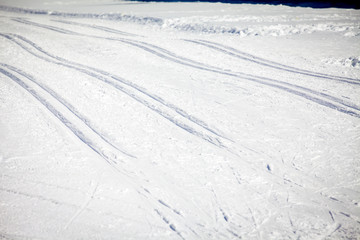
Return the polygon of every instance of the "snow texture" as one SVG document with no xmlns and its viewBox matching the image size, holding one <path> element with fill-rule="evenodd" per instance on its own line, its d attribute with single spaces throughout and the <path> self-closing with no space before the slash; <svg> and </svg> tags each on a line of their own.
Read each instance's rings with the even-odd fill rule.
<svg viewBox="0 0 360 240">
<path fill-rule="evenodd" d="M 319 9 L 286 6 L 188 2 L 147 2 L 100 0 L 49 1 L 1 0 L 0 8 L 0 239 L 358 239 L 360 235 L 360 23 L 360 10 L 329 8 Z"/>
</svg>

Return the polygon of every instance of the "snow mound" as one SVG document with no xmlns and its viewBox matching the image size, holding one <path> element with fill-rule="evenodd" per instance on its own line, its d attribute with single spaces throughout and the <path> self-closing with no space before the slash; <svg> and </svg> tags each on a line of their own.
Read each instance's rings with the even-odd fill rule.
<svg viewBox="0 0 360 240">
<path fill-rule="evenodd" d="M 360 26 L 356 26 L 342 23 L 331 23 L 323 24 L 325 23 L 315 24 L 281 24 L 259 25 L 255 25 L 243 27 L 238 26 L 242 24 L 234 24 L 234 26 L 215 25 L 203 23 L 197 21 L 193 19 L 176 18 L 178 19 L 167 19 L 162 22 L 164 22 L 161 27 L 164 29 L 170 28 L 171 29 L 176 29 L 182 31 L 188 31 L 198 33 L 227 34 L 232 34 L 239 35 L 243 37 L 250 36 L 285 36 L 299 34 L 308 34 L 316 32 L 344 32 L 344 36 L 357 36 L 360 32 Z M 197 19 L 200 20 L 201 18 Z"/>
<path fill-rule="evenodd" d="M 30 14 L 33 15 L 46 15 L 58 17 L 85 19 L 98 19 L 116 21 L 130 22 L 143 25 L 149 25 L 156 26 L 164 30 L 176 30 L 180 31 L 204 34 L 226 34 L 237 35 L 242 37 L 253 36 L 285 36 L 303 34 L 310 34 L 316 32 L 338 32 L 348 37 L 360 36 L 360 26 L 357 21 L 360 17 L 354 16 L 345 17 L 346 21 L 338 21 L 343 18 L 337 15 L 327 15 L 323 16 L 317 15 L 311 17 L 307 16 L 294 16 L 290 15 L 270 16 L 262 16 L 236 15 L 234 16 L 228 15 L 203 16 L 199 15 L 182 17 L 146 16 L 136 14 L 112 13 L 80 13 L 56 11 L 45 10 L 5 6 L 0 5 L 0 10 L 9 12 Z M 317 22 L 328 18 L 328 21 Z"/>
<path fill-rule="evenodd" d="M 325 62 L 327 64 L 339 65 L 342 66 L 347 67 L 360 68 L 360 56 L 354 57 L 356 56 L 353 56 L 348 58 L 342 59 L 337 59 L 333 58 L 327 59 L 322 62 Z"/>
<path fill-rule="evenodd" d="M 129 14 L 115 13 L 105 13 L 101 14 L 97 13 L 75 13 L 55 11 L 45 10 L 34 9 L 14 7 L 6 6 L 0 6 L 0 10 L 9 12 L 18 13 L 22 13 L 36 15 L 46 15 L 60 17 L 72 18 L 99 19 L 117 21 L 134 22 L 132 23 L 145 24 L 143 25 L 150 24 L 160 25 L 164 22 L 161 18 L 151 17 L 140 17 L 133 15 Z"/>
</svg>

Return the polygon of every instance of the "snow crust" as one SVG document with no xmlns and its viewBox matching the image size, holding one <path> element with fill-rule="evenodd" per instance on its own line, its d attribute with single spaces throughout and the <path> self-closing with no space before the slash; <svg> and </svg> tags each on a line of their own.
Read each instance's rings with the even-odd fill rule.
<svg viewBox="0 0 360 240">
<path fill-rule="evenodd" d="M 344 9 L 317 9 L 280 6 L 209 3 L 149 3 L 105 0 L 90 1 L 2 0 L 0 7 L 0 239 L 357 239 L 360 235 L 360 67 L 360 11 Z"/>
</svg>

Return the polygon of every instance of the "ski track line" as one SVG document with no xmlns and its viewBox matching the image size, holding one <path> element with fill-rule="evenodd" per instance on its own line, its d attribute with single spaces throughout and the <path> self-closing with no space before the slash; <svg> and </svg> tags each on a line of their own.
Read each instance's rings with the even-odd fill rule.
<svg viewBox="0 0 360 240">
<path fill-rule="evenodd" d="M 83 133 L 83 131 L 78 128 L 78 126 L 72 122 L 61 112 L 57 109 L 46 99 L 42 96 L 32 87 L 8 71 L 0 67 L 0 73 L 6 76 L 12 80 L 24 89 L 29 93 L 36 99 L 45 107 L 57 118 L 72 132 L 84 143 L 90 148 L 104 159 L 106 160 L 106 162 L 123 174 L 128 175 L 116 167 L 115 164 L 119 164 L 118 163 L 117 159 L 113 159 L 113 158 L 108 156 L 104 153 L 102 148 L 99 146 Z"/>
<path fill-rule="evenodd" d="M 15 21 L 16 22 L 21 23 L 38 27 L 54 31 L 60 33 L 64 34 L 77 35 L 81 36 L 82 34 L 77 33 L 75 32 L 60 28 L 53 26 L 42 24 L 37 23 L 20 18 L 12 18 L 11 20 Z"/>
<path fill-rule="evenodd" d="M 41 88 L 63 105 L 79 119 L 90 129 L 95 133 L 103 140 L 108 144 L 129 157 L 136 158 L 136 157 L 120 149 L 116 146 L 114 145 L 98 131 L 92 127 L 89 120 L 75 109 L 75 107 L 74 107 L 58 94 L 54 91 L 45 85 L 41 83 L 32 76 L 17 68 L 8 64 L 0 63 L 0 66 L 6 67 L 6 68 L 15 72 L 31 81 Z"/>
<path fill-rule="evenodd" d="M 143 99 L 131 91 L 120 85 L 116 82 L 109 80 L 107 75 L 103 76 L 82 68 L 71 65 L 70 66 L 71 62 L 65 62 L 67 63 L 59 62 L 55 61 L 39 55 L 31 51 L 31 50 L 14 39 L 10 35 L 2 34 L 0 32 L 0 35 L 11 41 L 15 43 L 31 54 L 45 61 L 59 65 L 76 70 L 106 83 L 119 90 L 135 100 L 146 107 L 157 113 L 177 126 L 191 134 L 195 136 L 199 137 L 208 142 L 218 147 L 222 148 L 226 148 L 222 143 L 217 137 L 213 137 L 198 131 L 186 124 L 175 119 L 175 117 L 165 112 L 161 108 L 150 103 L 147 100 Z M 110 79 L 118 80 L 114 78 Z"/>
<path fill-rule="evenodd" d="M 112 212 L 102 212 L 100 213 L 88 207 L 88 205 L 78 205 L 70 203 L 58 201 L 58 200 L 52 198 L 48 198 L 44 196 L 32 194 L 11 189 L 0 187 L 0 191 L 19 196 L 28 198 L 35 199 L 46 202 L 48 202 L 56 206 L 64 206 L 76 209 L 83 209 L 80 211 L 88 211 L 92 213 L 97 214 L 114 217 L 118 219 L 120 218 L 124 221 L 133 221 L 138 223 L 139 224 L 145 224 L 145 222 L 140 222 L 134 219 L 118 215 Z M 162 228 L 163 230 L 163 227 L 152 225 L 153 227 Z M 90 197 L 92 198 L 90 199 L 96 199 L 95 195 L 94 195 Z M 1 236 L 0 234 L 0 238 L 1 240 Z"/>
<path fill-rule="evenodd" d="M 96 192 L 99 185 L 98 181 L 95 186 L 85 200 L 82 205 L 78 209 L 75 213 L 69 220 L 66 224 L 63 229 L 65 230 L 69 228 L 69 226 L 73 223 L 76 218 L 82 214 L 86 208 L 88 208 L 89 205 L 92 200 L 94 199 L 95 195 Z"/>
<path fill-rule="evenodd" d="M 15 195 L 20 196 L 26 197 L 48 202 L 52 204 L 60 206 L 60 205 L 65 206 L 72 207 L 76 208 L 77 206 L 73 204 L 65 203 L 67 202 L 62 202 L 52 198 L 48 198 L 43 196 L 44 195 L 37 195 L 24 192 L 22 192 L 15 190 L 2 187 L 0 187 L 0 191 Z"/>
<path fill-rule="evenodd" d="M 70 21 L 62 20 L 52 20 L 50 21 L 58 22 L 66 24 L 76 25 L 78 26 L 87 27 L 99 30 L 106 32 L 117 34 L 125 36 L 136 37 L 141 37 L 143 36 L 139 35 L 122 31 L 115 29 L 102 26 L 93 24 L 87 24 Z"/>
<path fill-rule="evenodd" d="M 231 56 L 244 60 L 252 62 L 260 65 L 269 67 L 280 70 L 287 71 L 293 73 L 305 75 L 315 77 L 338 81 L 345 82 L 352 84 L 360 85 L 360 79 L 356 79 L 338 76 L 331 75 L 317 72 L 310 71 L 282 64 L 272 61 L 255 56 L 245 52 L 240 51 L 231 47 L 218 43 L 210 41 L 204 40 L 192 40 L 184 39 L 184 41 L 190 42 L 210 48 Z"/>
<path fill-rule="evenodd" d="M 168 220 L 169 219 L 165 217 L 158 209 L 154 209 L 154 210 L 158 215 L 164 222 L 164 223 L 168 225 L 170 229 L 176 233 L 181 239 L 185 240 L 185 239 L 182 235 L 176 228 L 174 224 Z"/>
<path fill-rule="evenodd" d="M 316 95 L 326 98 L 330 100 L 341 104 L 347 107 L 360 111 L 360 107 L 356 105 L 339 98 L 320 92 L 304 87 L 297 85 L 277 80 L 264 77 L 256 76 L 239 72 L 225 71 L 223 69 L 202 63 L 186 58 L 177 55 L 165 49 L 155 45 L 140 41 L 129 39 L 123 39 L 107 38 L 88 35 L 83 35 L 82 36 L 98 38 L 116 41 L 124 42 L 124 41 L 128 44 L 135 46 L 158 56 L 177 63 L 184 65 L 185 64 L 174 60 L 179 59 L 186 62 L 204 67 L 208 70 L 215 70 L 220 71 L 224 74 L 231 73 L 239 74 L 239 78 L 257 78 L 261 80 L 264 80 L 281 84 L 299 89 L 310 93 Z M 157 54 L 156 52 L 151 50 L 151 49 L 140 46 L 137 44 L 145 45 L 154 48 L 159 51 L 172 57 L 176 59 L 171 59 L 161 54 Z M 70 21 L 62 22 L 63 23 L 73 25 L 73 22 Z M 333 80 L 349 82 L 349 81 L 336 79 L 331 79 Z M 84 24 L 83 27 L 92 27 L 85 24 Z M 194 42 L 195 41 L 189 40 L 184 41 Z M 360 84 L 358 83 L 351 82 L 349 83 L 356 84 Z M 245 59 L 248 61 L 253 61 L 250 59 Z M 192 67 L 199 68 L 196 66 L 190 66 Z M 332 77 L 342 78 L 334 76 Z M 327 77 L 326 78 L 330 79 L 332 78 Z M 351 80 L 357 80 L 356 78 Z M 74 24 L 77 25 L 77 23 Z"/>
<path fill-rule="evenodd" d="M 351 103 L 348 103 L 338 98 L 300 86 L 288 83 L 273 79 L 241 73 L 237 73 L 229 71 L 225 71 L 221 69 L 211 66 L 200 63 L 203 66 L 198 66 L 193 64 L 181 61 L 181 60 L 169 57 L 165 55 L 147 47 L 139 44 L 135 42 L 128 39 L 109 38 L 89 35 L 81 34 L 74 32 L 65 33 L 60 27 L 55 30 L 51 26 L 35 23 L 28 21 L 21 21 L 19 22 L 55 31 L 61 33 L 80 36 L 117 41 L 132 45 L 142 49 L 156 55 L 160 57 L 171 61 L 177 63 L 199 69 L 220 74 L 243 79 L 254 82 L 274 88 L 276 88 L 298 96 L 332 109 L 346 114 L 355 117 L 360 118 L 360 114 L 339 106 L 327 101 L 293 89 L 288 87 L 292 87 L 308 91 L 313 94 L 318 95 L 322 97 L 327 98 L 332 101 L 337 102 L 347 107 L 360 111 L 360 107 L 357 106 Z M 160 46 L 156 48 L 161 49 Z M 191 60 L 192 63 L 196 61 Z M 282 84 L 286 86 L 284 86 L 277 84 Z M 166 50 L 166 52 L 170 52 Z M 176 56 L 175 54 L 172 55 Z"/>
</svg>

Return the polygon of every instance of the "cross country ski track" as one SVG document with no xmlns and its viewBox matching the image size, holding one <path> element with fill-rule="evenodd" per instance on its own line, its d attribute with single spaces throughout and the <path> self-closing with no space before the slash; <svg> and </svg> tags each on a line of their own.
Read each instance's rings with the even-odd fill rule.
<svg viewBox="0 0 360 240">
<path fill-rule="evenodd" d="M 99 134 L 92 128 L 87 124 L 81 118 L 65 105 L 58 99 L 53 96 L 53 100 L 48 97 L 53 95 L 35 81 L 33 77 L 11 66 L 6 64 L 0 63 L 0 66 L 5 67 L 21 75 L 27 79 L 27 82 L 14 75 L 14 74 L 3 68 L 0 68 L 0 72 L 12 80 L 24 89 L 36 99 L 45 107 L 57 118 L 72 132 L 84 143 L 104 159 L 112 166 L 114 166 L 114 164 L 118 164 L 119 159 L 116 158 L 124 153 L 119 154 L 118 149 L 108 142 L 104 137 Z M 106 154 L 107 149 L 114 153 L 111 155 Z M 39 93 L 41 90 L 43 93 Z M 60 104 L 63 107 L 59 107 Z M 73 114 L 69 114 L 70 111 Z"/>
<path fill-rule="evenodd" d="M 220 74 L 236 78 L 253 82 L 273 88 L 279 89 L 294 95 L 304 98 L 313 102 L 332 109 L 360 119 L 360 107 L 352 103 L 325 93 L 294 84 L 270 78 L 257 76 L 240 72 L 234 72 L 218 68 L 204 63 L 200 63 L 184 57 L 181 57 L 172 52 L 155 45 L 131 39 L 105 37 L 83 34 L 57 27 L 38 23 L 22 19 L 17 18 L 12 20 L 17 22 L 42 28 L 64 34 L 108 40 L 121 42 L 144 50 L 159 57 L 186 66 L 209 72 Z M 69 21 L 64 22 L 64 24 L 73 24 Z M 323 76 L 324 77 L 334 80 L 335 79 L 328 76 Z M 86 23 L 81 27 L 89 27 Z M 353 82 L 347 84 L 357 84 L 359 83 L 354 82 Z M 344 80 L 338 79 L 338 81 L 346 81 L 350 80 Z M 355 81 L 358 79 L 353 79 L 351 80 Z M 102 31 L 101 29 L 97 28 L 98 30 Z M 322 76 L 318 74 L 315 76 Z M 340 104 L 344 106 L 336 105 Z"/>
<path fill-rule="evenodd" d="M 94 29 L 100 30 L 104 32 L 113 33 L 124 36 L 133 37 L 142 37 L 139 35 L 135 34 L 118 30 L 116 29 L 106 27 L 98 25 L 90 24 L 79 23 L 71 21 L 61 20 L 53 20 L 51 21 L 62 23 L 74 25 L 85 27 L 90 27 Z"/>
<path fill-rule="evenodd" d="M 128 153 L 111 143 L 109 139 L 105 138 L 104 135 L 97 130 L 93 127 L 90 120 L 79 112 L 73 105 L 60 96 L 60 95 L 50 88 L 36 79 L 32 76 L 17 68 L 8 64 L 0 63 L 0 66 L 7 68 L 7 69 L 17 73 L 17 74 L 22 76 L 29 80 L 45 91 L 64 106 L 79 119 L 90 129 L 95 133 L 103 140 L 112 147 L 116 149 L 126 155 L 130 157 L 135 158 L 134 156 Z M 16 79 L 16 82 L 20 84 L 19 79 Z M 40 101 L 44 106 L 45 102 Z M 22 82 L 21 86 L 25 85 Z M 71 128 L 70 130 L 74 132 Z M 40 98 L 35 97 L 38 99 Z M 28 89 L 27 87 L 26 90 Z"/>
</svg>

